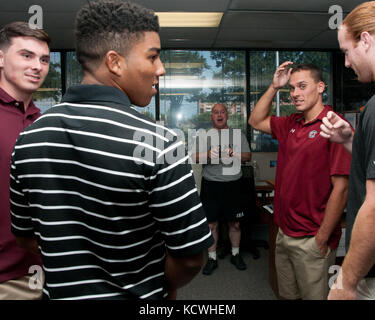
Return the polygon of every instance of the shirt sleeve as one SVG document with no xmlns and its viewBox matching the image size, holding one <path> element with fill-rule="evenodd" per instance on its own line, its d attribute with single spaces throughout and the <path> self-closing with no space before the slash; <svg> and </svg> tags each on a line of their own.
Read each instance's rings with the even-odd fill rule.
<svg viewBox="0 0 375 320">
<path fill-rule="evenodd" d="M 213 244 L 213 238 L 209 229 L 208 225 L 197 190 L 191 166 L 188 162 L 188 155 L 186 155 L 184 144 L 180 141 L 176 140 L 169 144 L 165 149 L 158 157 L 156 165 L 151 178 L 150 207 L 155 219 L 158 223 L 164 240 L 169 253 L 173 256 L 182 257 L 196 254 L 206 249 Z"/>
<path fill-rule="evenodd" d="M 21 184 L 18 178 L 17 168 L 15 160 L 15 152 L 13 152 L 11 160 L 10 183 L 10 205 L 11 225 L 11 229 L 12 233 L 16 236 L 23 237 L 33 237 L 34 235 L 31 217 L 29 213 L 29 208 L 27 199 L 24 193 L 23 193 Z"/>
<path fill-rule="evenodd" d="M 330 142 L 330 176 L 337 175 L 349 175 L 350 173 L 351 159 L 351 154 L 340 144 Z"/>
<path fill-rule="evenodd" d="M 270 123 L 272 133 L 272 137 L 280 142 L 284 141 L 287 137 L 290 129 L 291 116 L 281 117 L 271 116 Z"/>
</svg>

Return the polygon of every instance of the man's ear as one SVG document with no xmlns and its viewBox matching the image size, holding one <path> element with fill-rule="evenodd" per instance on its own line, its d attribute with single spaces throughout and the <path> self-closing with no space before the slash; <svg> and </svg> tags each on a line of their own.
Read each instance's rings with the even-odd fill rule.
<svg viewBox="0 0 375 320">
<path fill-rule="evenodd" d="M 4 54 L 3 50 L 0 50 L 0 68 L 4 67 Z"/>
<path fill-rule="evenodd" d="M 318 84 L 318 91 L 321 95 L 324 91 L 325 89 L 325 83 L 322 81 L 321 80 Z"/>
<path fill-rule="evenodd" d="M 366 50 L 371 46 L 374 46 L 375 44 L 375 40 L 369 32 L 365 31 L 361 33 L 360 40 L 363 44 Z"/>
<path fill-rule="evenodd" d="M 109 71 L 117 76 L 121 76 L 124 66 L 124 58 L 115 51 L 113 50 L 111 50 L 107 52 L 105 56 L 105 63 Z"/>
</svg>

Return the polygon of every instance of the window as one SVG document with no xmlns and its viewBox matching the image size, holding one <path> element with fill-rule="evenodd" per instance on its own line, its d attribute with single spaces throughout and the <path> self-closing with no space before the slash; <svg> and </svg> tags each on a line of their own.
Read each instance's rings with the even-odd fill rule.
<svg viewBox="0 0 375 320">
<path fill-rule="evenodd" d="M 276 69 L 276 51 L 250 51 L 250 110 L 252 111 L 257 102 L 267 89 L 272 82 L 273 75 Z M 320 67 L 323 72 L 323 79 L 326 84 L 326 89 L 323 95 L 323 103 L 332 105 L 332 101 L 331 52 L 305 51 L 279 51 L 279 58 L 280 64 L 286 61 L 292 61 L 296 64 L 308 63 L 312 63 Z M 251 147 L 252 151 L 267 152 L 277 152 L 278 147 L 277 140 L 273 139 L 270 135 L 264 134 L 258 131 L 251 129 Z M 296 111 L 295 106 L 290 102 L 289 88 L 286 86 L 279 90 L 279 96 L 280 116 L 288 115 Z M 276 115 L 276 101 L 274 101 L 271 108 L 272 114 Z"/>
<path fill-rule="evenodd" d="M 43 113 L 61 100 L 62 93 L 61 82 L 61 56 L 60 52 L 50 52 L 50 64 L 49 71 L 45 80 L 43 84 L 33 95 L 33 99 L 35 104 L 41 111 Z"/>
<path fill-rule="evenodd" d="M 350 68 L 345 68 L 345 58 L 344 54 L 340 52 L 336 55 L 337 59 L 335 64 L 336 72 L 336 81 L 335 86 L 336 92 L 335 94 L 336 110 L 342 113 L 345 113 L 349 111 L 356 112 L 360 112 L 360 110 L 375 93 L 375 87 L 373 83 L 360 83 L 354 71 Z"/>
<path fill-rule="evenodd" d="M 168 127 L 180 129 L 184 134 L 186 143 L 188 138 L 194 139 L 194 135 L 188 135 L 189 128 L 194 130 L 213 128 L 210 116 L 212 106 L 216 103 L 225 103 L 229 114 L 228 125 L 233 128 L 239 128 L 246 132 L 247 120 L 245 94 L 245 51 L 202 51 L 180 50 L 164 50 L 161 56 L 167 74 L 160 79 L 160 118 Z"/>
<path fill-rule="evenodd" d="M 75 52 L 67 52 L 66 55 L 66 88 L 69 88 L 70 86 L 79 84 L 82 80 L 82 69 L 77 59 Z"/>
</svg>

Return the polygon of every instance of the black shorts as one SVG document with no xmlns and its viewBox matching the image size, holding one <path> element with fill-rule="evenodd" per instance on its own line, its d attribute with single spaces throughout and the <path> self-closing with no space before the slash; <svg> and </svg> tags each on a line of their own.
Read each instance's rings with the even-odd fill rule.
<svg viewBox="0 0 375 320">
<path fill-rule="evenodd" d="M 237 221 L 244 216 L 244 202 L 242 190 L 242 179 L 228 182 L 222 182 L 210 181 L 203 178 L 202 179 L 200 196 L 207 219 L 209 223 L 219 221 Z"/>
</svg>

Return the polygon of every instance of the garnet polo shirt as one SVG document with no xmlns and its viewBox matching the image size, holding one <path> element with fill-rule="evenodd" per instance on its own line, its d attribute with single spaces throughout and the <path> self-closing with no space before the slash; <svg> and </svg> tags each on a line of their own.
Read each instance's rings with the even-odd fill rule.
<svg viewBox="0 0 375 320">
<path fill-rule="evenodd" d="M 28 253 L 16 244 L 15 238 L 11 232 L 9 194 L 10 160 L 13 147 L 20 132 L 40 116 L 40 110 L 31 102 L 25 113 L 23 102 L 17 101 L 0 88 L 0 126 L 1 130 L 0 139 L 0 282 L 2 282 L 20 277 L 26 275 L 31 265 L 40 264 L 39 257 Z"/>
<path fill-rule="evenodd" d="M 298 113 L 285 117 L 271 117 L 271 128 L 273 136 L 279 143 L 274 205 L 275 213 L 275 221 L 285 234 L 294 237 L 308 236 L 316 234 L 322 222 L 327 202 L 332 191 L 331 176 L 336 175 L 349 175 L 350 169 L 351 156 L 341 145 L 330 142 L 319 134 L 323 117 L 333 108 L 326 105 L 324 109 L 314 121 L 305 124 L 303 115 Z M 340 224 L 338 224 L 328 242 L 332 250 L 337 247 L 341 236 Z"/>
</svg>

